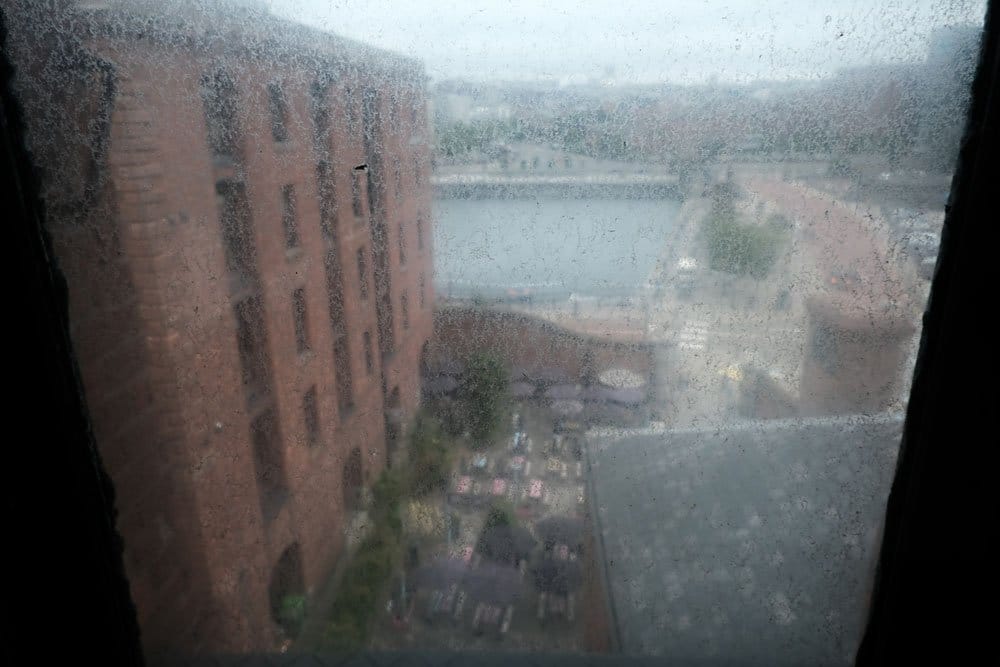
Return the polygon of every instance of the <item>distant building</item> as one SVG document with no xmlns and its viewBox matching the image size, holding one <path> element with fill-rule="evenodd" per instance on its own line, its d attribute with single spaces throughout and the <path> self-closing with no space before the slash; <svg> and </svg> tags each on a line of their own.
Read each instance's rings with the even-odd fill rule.
<svg viewBox="0 0 1000 667">
<path fill-rule="evenodd" d="M 854 205 L 845 204 L 833 196 L 803 186 L 764 178 L 747 178 L 750 200 L 760 205 L 765 214 L 779 213 L 794 222 L 796 259 L 789 277 L 802 293 L 806 334 L 797 401 L 777 384 L 758 374 L 753 375 L 753 386 L 748 385 L 745 412 L 756 417 L 877 413 L 898 407 L 909 350 L 919 312 L 911 291 L 916 280 L 911 266 L 901 263 L 891 250 L 887 223 L 876 220 Z"/>
<path fill-rule="evenodd" d="M 7 12 L 11 52 L 19 71 L 17 83 L 29 123 L 28 144 L 41 169 L 49 229 L 68 291 L 72 336 L 100 454 L 113 482 L 126 568 L 146 650 L 237 652 L 274 649 L 281 636 L 278 610 L 290 595 L 308 595 L 325 582 L 345 549 L 345 525 L 363 489 L 402 454 L 397 443 L 419 404 L 421 356 L 432 329 L 431 229 L 423 70 L 418 63 L 277 19 L 250 2 L 213 13 L 189 2 L 181 12 L 140 9 L 154 3 L 35 3 L 14 1 Z"/>
<path fill-rule="evenodd" d="M 906 366 L 908 346 L 915 329 L 910 319 L 899 314 L 880 313 L 876 316 L 847 307 L 833 299 L 813 298 L 807 300 L 808 320 L 807 338 L 801 374 L 800 397 L 800 412 L 807 415 L 876 413 L 890 409 L 897 404 Z"/>
<path fill-rule="evenodd" d="M 982 26 L 963 24 L 938 28 L 930 36 L 928 53 L 924 69 L 924 78 L 919 89 L 919 131 L 918 144 L 926 151 L 933 165 L 948 170 L 952 168 L 957 158 L 959 145 L 965 126 L 966 109 L 968 105 L 972 83 L 978 61 L 982 31 Z"/>
</svg>

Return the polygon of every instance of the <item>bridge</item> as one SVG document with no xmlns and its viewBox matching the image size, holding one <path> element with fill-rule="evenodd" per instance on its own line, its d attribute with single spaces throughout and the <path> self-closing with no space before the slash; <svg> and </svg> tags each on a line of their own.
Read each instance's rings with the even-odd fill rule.
<svg viewBox="0 0 1000 667">
<path fill-rule="evenodd" d="M 468 172 L 435 175 L 431 180 L 436 196 L 442 198 L 532 198 L 540 196 L 561 197 L 594 197 L 660 199 L 674 199 L 680 196 L 679 179 L 676 175 L 663 173 L 611 173 L 561 174 L 557 175 L 537 174 L 520 175 L 497 172 Z"/>
</svg>

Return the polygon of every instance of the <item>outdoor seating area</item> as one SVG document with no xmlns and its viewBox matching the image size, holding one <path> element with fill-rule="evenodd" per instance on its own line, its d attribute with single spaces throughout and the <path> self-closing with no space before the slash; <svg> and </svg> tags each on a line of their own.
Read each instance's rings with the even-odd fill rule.
<svg viewBox="0 0 1000 667">
<path fill-rule="evenodd" d="M 508 386 L 507 391 L 511 399 L 526 405 L 536 405 L 563 419 L 573 419 L 591 426 L 605 424 L 628 426 L 643 422 L 646 416 L 642 407 L 650 401 L 650 388 L 646 378 L 634 371 L 623 368 L 606 368 L 587 380 L 573 376 L 564 369 L 554 367 L 532 368 L 516 368 L 511 373 L 513 380 Z M 424 396 L 430 399 L 453 402 L 461 392 L 461 365 L 453 361 L 443 364 L 437 373 L 424 380 Z M 530 447 L 532 443 L 522 443 L 517 439 L 525 434 L 515 425 L 511 446 L 512 450 L 520 451 L 524 447 Z"/>
<path fill-rule="evenodd" d="M 401 645 L 408 636 L 425 645 L 502 641 L 513 633 L 544 642 L 549 635 L 562 646 L 576 646 L 582 639 L 582 628 L 578 627 L 583 579 L 585 486 L 574 426 L 560 423 L 560 433 L 556 433 L 556 417 L 542 407 L 520 405 L 511 417 L 509 433 L 489 448 L 457 457 L 444 502 L 444 512 L 454 517 L 445 541 L 421 544 L 420 564 L 408 570 L 400 584 L 400 594 L 394 594 L 395 612 L 385 626 L 389 645 Z"/>
</svg>

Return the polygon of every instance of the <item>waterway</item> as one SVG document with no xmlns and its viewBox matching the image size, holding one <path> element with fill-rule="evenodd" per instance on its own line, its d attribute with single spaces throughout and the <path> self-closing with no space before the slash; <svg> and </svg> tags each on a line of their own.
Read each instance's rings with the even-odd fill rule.
<svg viewBox="0 0 1000 667">
<path fill-rule="evenodd" d="M 560 199 L 440 199 L 435 201 L 434 232 L 435 280 L 437 294 L 454 297 L 527 295 L 552 298 L 570 296 L 628 296 L 644 285 L 676 223 L 680 203 L 672 200 Z"/>
</svg>

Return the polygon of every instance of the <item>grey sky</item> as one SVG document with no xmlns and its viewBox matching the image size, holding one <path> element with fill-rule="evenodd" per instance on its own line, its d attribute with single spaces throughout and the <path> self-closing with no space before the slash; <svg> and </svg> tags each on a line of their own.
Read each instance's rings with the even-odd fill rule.
<svg viewBox="0 0 1000 667">
<path fill-rule="evenodd" d="M 929 34 L 935 27 L 982 21 L 986 0 L 943 1 L 839 0 L 704 1 L 692 0 L 512 0 L 492 2 L 459 2 L 363 0 L 269 0 L 274 13 L 423 60 L 431 78 L 583 80 L 587 77 L 601 77 L 611 67 L 617 80 L 634 82 L 719 80 L 724 81 L 822 77 L 843 66 L 922 60 Z"/>
</svg>

